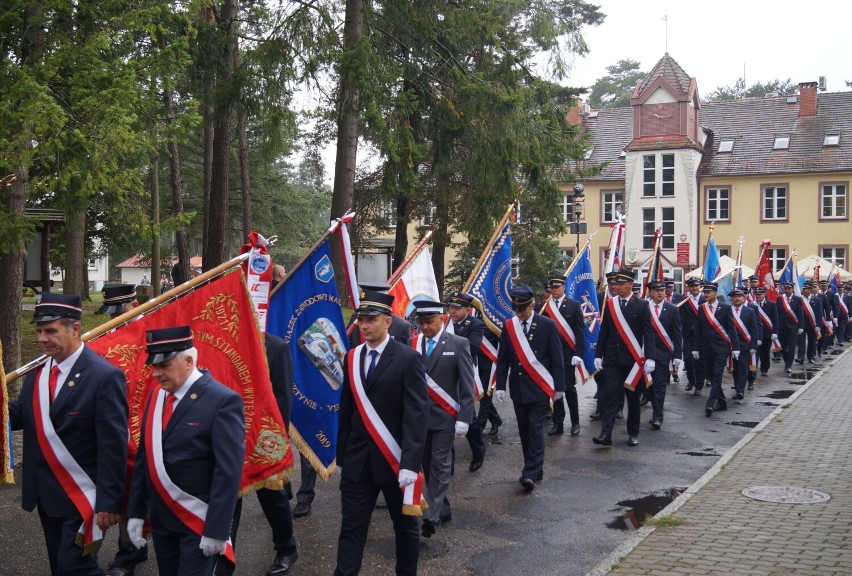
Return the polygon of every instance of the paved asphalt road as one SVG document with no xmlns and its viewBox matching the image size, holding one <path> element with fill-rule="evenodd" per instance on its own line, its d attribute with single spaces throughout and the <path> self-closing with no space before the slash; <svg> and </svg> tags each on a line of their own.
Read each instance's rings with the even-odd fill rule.
<svg viewBox="0 0 852 576">
<path fill-rule="evenodd" d="M 779 363 L 773 363 L 769 378 L 758 378 L 756 388 L 742 401 L 729 401 L 729 410 L 704 417 L 705 390 L 700 399 L 683 390 L 686 378 L 669 386 L 663 430 L 650 431 L 650 404 L 642 409 L 640 444 L 636 449 L 626 446 L 625 420 L 618 420 L 612 448 L 597 447 L 591 440 L 601 429 L 588 419 L 594 405 L 594 383 L 580 387 L 581 435 L 548 437 L 544 480 L 531 495 L 524 495 L 517 481 L 523 461 L 511 403 L 497 405 L 505 423 L 489 447 L 483 469 L 469 474 L 470 451 L 465 440 L 457 441 L 457 469 L 450 492 L 454 518 L 422 545 L 420 573 L 430 575 L 584 575 L 627 537 L 626 527 L 642 521 L 624 518 L 631 511 L 617 503 L 633 500 L 657 504 L 652 515 L 671 500 L 668 495 L 693 483 L 750 429 L 773 410 L 778 397 L 788 397 L 810 376 L 803 369 L 786 378 Z M 16 485 L 0 488 L 0 575 L 41 575 L 49 573 L 46 551 L 37 515 L 24 513 L 20 507 L 20 488 Z M 300 558 L 291 573 L 299 576 L 326 575 L 333 573 L 339 524 L 339 494 L 335 480 L 319 484 L 311 515 L 295 520 Z M 270 532 L 255 497 L 249 496 L 245 505 L 237 549 L 238 575 L 263 576 L 273 557 Z M 375 511 L 362 572 L 367 576 L 393 574 L 393 536 L 386 510 Z M 115 533 L 110 529 L 100 560 L 104 567 L 114 554 Z M 135 572 L 142 576 L 157 574 L 152 550 L 151 559 Z M 724 388 L 730 398 L 730 376 L 726 375 Z M 294 475 L 294 488 L 298 487 L 298 470 Z M 623 529 L 611 528 L 607 524 L 619 524 Z"/>
</svg>

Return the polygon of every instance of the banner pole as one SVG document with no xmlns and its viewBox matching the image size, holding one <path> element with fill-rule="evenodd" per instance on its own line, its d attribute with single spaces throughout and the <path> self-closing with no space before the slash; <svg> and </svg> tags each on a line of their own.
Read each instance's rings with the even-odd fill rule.
<svg viewBox="0 0 852 576">
<path fill-rule="evenodd" d="M 474 280 L 489 254 L 493 245 L 510 217 L 515 206 L 514 202 L 509 205 L 509 206 L 505 213 L 499 222 L 495 230 L 487 244 L 479 260 L 471 273 L 464 286 L 462 291 L 467 292 L 472 284 Z"/>
</svg>

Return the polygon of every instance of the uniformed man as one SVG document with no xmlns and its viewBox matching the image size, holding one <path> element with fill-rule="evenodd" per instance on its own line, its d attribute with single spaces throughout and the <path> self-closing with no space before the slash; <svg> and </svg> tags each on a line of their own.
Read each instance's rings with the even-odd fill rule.
<svg viewBox="0 0 852 576">
<path fill-rule="evenodd" d="M 777 310 L 775 305 L 767 298 L 766 287 L 757 286 L 754 290 L 755 298 L 755 303 L 758 313 L 758 321 L 762 328 L 762 338 L 760 346 L 758 348 L 758 366 L 761 376 L 766 376 L 770 366 L 770 352 L 774 342 L 778 341 L 777 327 L 778 323 Z M 749 383 L 749 389 L 753 389 L 753 383 Z"/>
<path fill-rule="evenodd" d="M 848 290 L 846 284 L 842 284 L 838 286 L 838 295 L 839 323 L 837 331 L 836 346 L 842 348 L 847 340 L 846 335 L 850 328 L 850 310 L 849 303 L 847 299 Z"/>
<path fill-rule="evenodd" d="M 531 492 L 543 476 L 544 450 L 544 423 L 551 401 L 560 402 L 564 394 L 564 364 L 560 337 L 555 323 L 534 311 L 534 292 L 528 285 L 519 285 L 509 292 L 515 316 L 505 322 L 500 339 L 497 363 L 497 390 L 494 395 L 499 402 L 505 402 L 507 382 L 510 383 L 510 393 L 517 420 L 524 458 L 524 464 L 519 481 L 524 491 Z"/>
<path fill-rule="evenodd" d="M 671 278 L 666 277 L 664 280 L 664 286 L 665 300 L 675 305 L 682 301 L 685 297 L 684 295 L 679 293 L 675 292 L 675 281 Z"/>
<path fill-rule="evenodd" d="M 379 492 L 383 493 L 395 532 L 397 575 L 416 575 L 419 554 L 419 491 L 422 486 L 421 468 L 429 418 L 429 404 L 424 365 L 420 353 L 387 334 L 391 324 L 393 297 L 387 294 L 366 291 L 356 315 L 363 343 L 347 353 L 341 399 L 336 461 L 341 477 L 341 527 L 338 541 L 337 564 L 334 574 L 338 576 L 356 575 L 360 572 L 371 518 Z"/>
<path fill-rule="evenodd" d="M 816 283 L 808 279 L 802 287 L 802 313 L 804 320 L 802 326 L 803 332 L 798 335 L 796 363 L 803 364 L 806 356 L 809 364 L 815 364 L 816 348 L 816 343 L 822 336 L 821 320 L 823 316 L 822 302 L 814 293 L 816 289 Z"/>
<path fill-rule="evenodd" d="M 654 360 L 655 367 L 651 374 L 652 380 L 652 389 L 650 394 L 653 412 L 650 424 L 652 429 L 659 430 L 663 422 L 666 391 L 670 373 L 676 373 L 680 365 L 682 354 L 681 316 L 677 306 L 666 299 L 665 291 L 666 285 L 657 281 L 649 283 L 651 317 L 654 330 L 654 340 L 646 345 L 645 356 Z"/>
<path fill-rule="evenodd" d="M 128 510 L 128 534 L 136 547 L 147 545 L 143 531 L 144 518 L 149 515 L 160 576 L 211 575 L 220 554 L 233 561 L 233 552 L 229 540 L 232 519 L 238 496 L 245 450 L 245 427 L 242 397 L 197 368 L 197 352 L 189 325 L 152 330 L 147 332 L 147 361 L 160 385 L 159 389 L 153 391 L 145 407 Z"/>
<path fill-rule="evenodd" d="M 701 294 L 703 282 L 698 278 L 693 277 L 686 281 L 687 293 L 684 297 L 685 302 L 679 306 L 683 339 L 683 345 L 682 349 L 684 366 L 688 381 L 684 391 L 694 390 L 693 395 L 699 396 L 704 385 L 704 376 L 703 363 L 694 359 L 692 355 L 693 351 L 699 348 L 694 336 L 694 328 L 698 315 L 700 307 L 704 300 Z"/>
<path fill-rule="evenodd" d="M 735 287 L 729 294 L 732 304 L 734 326 L 737 332 L 739 341 L 739 357 L 733 361 L 733 376 L 736 399 L 740 400 L 744 398 L 744 394 L 748 379 L 748 375 L 753 367 L 756 372 L 756 366 L 751 365 L 751 355 L 757 350 L 761 336 L 760 327 L 754 310 L 745 301 L 746 297 L 743 289 Z"/>
<path fill-rule="evenodd" d="M 601 434 L 593 439 L 594 443 L 606 446 L 612 445 L 612 433 L 620 398 L 626 390 L 628 408 L 627 427 L 629 446 L 634 447 L 638 445 L 640 417 L 639 397 L 645 385 L 646 375 L 652 373 L 655 368 L 655 360 L 646 357 L 644 347 L 653 343 L 654 334 L 648 301 L 637 297 L 633 290 L 633 273 L 622 268 L 615 277 L 618 289 L 618 296 L 608 300 L 603 316 L 595 354 L 595 370 L 603 370 L 602 426 Z"/>
<path fill-rule="evenodd" d="M 702 291 L 705 301 L 701 306 L 694 329 L 696 348 L 692 353 L 693 359 L 703 361 L 705 377 L 710 381 L 711 388 L 705 406 L 705 414 L 708 418 L 716 411 L 728 410 L 722 384 L 722 380 L 726 364 L 731 358 L 735 363 L 740 357 L 740 345 L 738 333 L 734 326 L 733 313 L 730 306 L 718 300 L 718 287 L 716 283 L 709 282 L 704 284 Z"/>
<path fill-rule="evenodd" d="M 823 330 L 823 337 L 817 343 L 817 349 L 820 356 L 834 344 L 835 336 L 835 331 L 838 325 L 839 312 L 836 295 L 830 291 L 828 280 L 823 279 L 818 281 L 818 288 L 817 295 L 821 302 L 823 310 L 822 324 Z"/>
<path fill-rule="evenodd" d="M 565 276 L 555 273 L 549 280 L 550 298 L 545 304 L 542 314 L 556 322 L 562 344 L 565 380 L 564 385 L 564 400 L 567 404 L 571 422 L 571 435 L 576 437 L 580 432 L 578 395 L 576 388 L 575 367 L 582 364 L 585 351 L 585 325 L 581 303 L 565 296 Z M 565 405 L 561 400 L 554 403 L 552 425 L 547 435 L 560 435 L 564 433 Z"/>
<path fill-rule="evenodd" d="M 598 293 L 598 309 L 602 315 L 605 305 L 607 299 L 617 297 L 618 295 L 617 271 L 612 271 L 605 274 L 606 286 L 604 290 Z M 603 384 L 603 370 L 597 369 L 594 375 L 595 382 L 597 387 L 595 396 L 596 402 L 596 407 L 594 413 L 590 415 L 590 420 L 600 420 L 602 416 L 602 410 L 601 408 L 603 396 L 602 392 Z M 619 403 L 616 418 L 622 419 L 625 394 L 622 394 L 619 399 Z"/>
<path fill-rule="evenodd" d="M 35 308 L 33 319 L 42 353 L 49 358 L 46 363 L 26 376 L 18 399 L 8 405 L 12 430 L 23 430 L 22 507 L 29 512 L 37 508 L 43 529 L 52 574 L 102 575 L 95 552 L 103 531 L 118 523 L 123 509 L 128 440 L 128 407 L 126 397 L 126 383 L 123 373 L 90 349 L 81 340 L 82 301 L 78 295 L 43 293 Z M 82 546 L 76 542 L 80 528 L 84 528 Z"/>
<path fill-rule="evenodd" d="M 781 285 L 783 291 L 775 302 L 778 321 L 777 329 L 782 349 L 782 354 L 785 366 L 785 372 L 789 375 L 792 371 L 792 364 L 796 356 L 796 351 L 798 336 L 803 334 L 804 319 L 803 314 L 802 298 L 794 293 L 794 282 L 785 282 Z"/>
<path fill-rule="evenodd" d="M 416 322 L 421 333 L 412 340 L 412 347 L 422 355 L 426 370 L 426 380 L 429 397 L 429 423 L 424 450 L 423 469 L 428 490 L 428 508 L 424 514 L 421 534 L 427 538 L 431 537 L 442 520 L 452 518 L 448 495 L 453 459 L 453 439 L 466 435 L 474 416 L 474 368 L 470 352 L 470 344 L 465 338 L 450 333 L 444 329 L 442 318 L 444 303 L 425 300 L 414 301 Z"/>
<path fill-rule="evenodd" d="M 484 398 L 487 392 L 488 379 L 483 381 L 478 371 L 478 365 L 481 345 L 486 328 L 482 320 L 469 314 L 474 299 L 469 293 L 454 291 L 448 295 L 447 300 L 449 319 L 447 326 L 447 332 L 466 338 L 469 343 L 471 357 L 474 364 L 475 376 L 479 381 L 481 388 L 476 392 L 480 398 Z M 474 413 L 472 422 L 466 435 L 472 454 L 472 458 L 468 471 L 475 472 L 483 465 L 486 448 L 482 435 L 484 424 L 484 417 L 480 406 L 480 415 Z"/>
<path fill-rule="evenodd" d="M 135 284 L 118 284 L 105 287 L 103 290 L 103 303 L 96 313 L 99 314 L 109 315 L 113 319 L 129 311 L 138 306 L 137 293 Z"/>
</svg>

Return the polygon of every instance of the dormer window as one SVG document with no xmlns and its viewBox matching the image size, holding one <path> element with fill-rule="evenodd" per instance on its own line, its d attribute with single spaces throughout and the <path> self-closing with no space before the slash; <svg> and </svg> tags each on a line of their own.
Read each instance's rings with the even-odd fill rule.
<svg viewBox="0 0 852 576">
<path fill-rule="evenodd" d="M 731 153 L 734 145 L 734 139 L 727 139 L 725 140 L 721 140 L 719 144 L 718 153 Z"/>
<path fill-rule="evenodd" d="M 830 133 L 825 135 L 824 140 L 823 146 L 826 147 L 835 146 L 839 146 L 840 142 L 840 133 Z"/>
<path fill-rule="evenodd" d="M 775 136 L 773 148 L 775 150 L 784 150 L 789 149 L 790 140 L 790 136 Z"/>
<path fill-rule="evenodd" d="M 594 146 L 591 146 L 585 153 L 585 159 L 588 160 L 590 159 L 594 151 Z"/>
</svg>

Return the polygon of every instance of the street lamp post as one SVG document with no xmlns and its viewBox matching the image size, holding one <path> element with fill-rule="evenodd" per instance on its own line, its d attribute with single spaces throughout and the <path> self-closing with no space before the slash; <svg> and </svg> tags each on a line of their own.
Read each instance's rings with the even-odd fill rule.
<svg viewBox="0 0 852 576">
<path fill-rule="evenodd" d="M 576 183 L 573 189 L 572 200 L 573 215 L 574 219 L 573 224 L 574 231 L 576 235 L 576 247 L 575 258 L 579 255 L 580 245 L 580 233 L 586 230 L 581 231 L 580 220 L 582 213 L 582 203 L 585 196 L 584 193 L 584 185 L 581 183 Z"/>
</svg>

